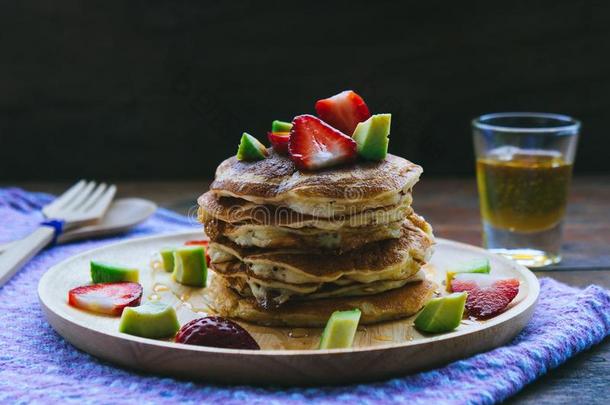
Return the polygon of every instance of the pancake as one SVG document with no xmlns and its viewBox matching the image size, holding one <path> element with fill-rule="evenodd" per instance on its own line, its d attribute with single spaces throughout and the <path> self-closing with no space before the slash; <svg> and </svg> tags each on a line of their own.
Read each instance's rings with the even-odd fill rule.
<svg viewBox="0 0 610 405">
<path fill-rule="evenodd" d="M 406 218 L 402 225 L 400 238 L 384 240 L 367 244 L 365 247 L 340 254 L 331 254 L 321 251 L 309 251 L 282 249 L 244 248 L 224 237 L 212 240 L 208 248 L 212 265 L 236 260 L 245 263 L 253 273 L 262 278 L 270 278 L 294 284 L 332 282 L 342 278 L 364 283 L 388 278 L 388 274 L 399 274 L 403 277 L 411 276 L 402 273 L 407 269 L 416 270 L 431 256 L 434 240 L 428 224 L 418 216 L 414 216 L 412 220 Z"/>
<path fill-rule="evenodd" d="M 254 298 L 243 297 L 229 287 L 223 277 L 213 277 L 210 286 L 213 309 L 220 315 L 262 325 L 300 327 L 324 327 L 332 312 L 339 310 L 351 310 L 357 307 L 362 312 L 360 324 L 369 324 L 411 316 L 418 312 L 433 295 L 436 285 L 427 279 L 419 282 L 409 283 L 404 286 L 372 295 L 318 299 L 314 300 L 290 301 L 278 308 L 264 309 L 258 306 Z"/>
<path fill-rule="evenodd" d="M 323 230 L 313 227 L 301 228 L 297 229 L 286 227 L 251 224 L 233 224 L 213 219 L 209 219 L 204 222 L 205 232 L 212 240 L 216 240 L 224 236 L 239 246 L 267 248 L 288 248 L 317 250 L 322 249 L 339 251 L 343 252 L 359 248 L 371 242 L 400 237 L 402 221 L 396 221 L 391 224 L 371 226 L 366 228 L 356 227 L 344 227 L 337 230 Z"/>
<path fill-rule="evenodd" d="M 352 213 L 335 205 L 333 215 L 329 217 L 323 217 L 297 212 L 285 206 L 279 206 L 268 204 L 257 204 L 243 199 L 231 197 L 220 197 L 212 192 L 207 192 L 198 198 L 199 209 L 198 218 L 200 222 L 215 219 L 234 224 L 240 224 L 245 223 L 272 226 L 280 226 L 294 228 L 314 227 L 323 230 L 336 230 L 345 227 L 360 227 L 382 225 L 401 220 L 411 212 L 412 196 L 410 192 L 402 193 L 398 203 L 393 205 L 364 210 L 357 213 Z"/>
<path fill-rule="evenodd" d="M 416 282 L 424 279 L 421 269 L 410 277 L 376 281 L 369 283 L 363 283 L 351 282 L 346 284 L 340 283 L 327 283 L 291 284 L 265 279 L 259 279 L 244 273 L 234 273 L 229 276 L 223 274 L 219 276 L 224 278 L 229 286 L 242 296 L 255 298 L 259 307 L 267 309 L 278 307 L 291 300 L 309 300 L 333 297 L 361 296 L 370 295 L 401 287 L 410 282 Z"/>
<path fill-rule="evenodd" d="M 362 283 L 346 277 L 330 282 L 289 283 L 270 276 L 274 276 L 277 274 L 255 274 L 244 262 L 226 262 L 212 265 L 212 270 L 220 276 L 228 280 L 229 284 L 245 296 L 252 296 L 256 298 L 260 306 L 265 308 L 279 306 L 291 299 L 314 299 L 335 296 L 368 295 L 393 288 L 397 288 L 413 280 L 422 279 L 418 276 L 421 267 L 419 263 L 413 262 L 408 263 L 404 268 L 391 272 L 383 272 L 377 275 L 378 278 L 368 283 Z"/>
<path fill-rule="evenodd" d="M 352 214 L 373 208 L 392 206 L 397 205 L 406 193 L 410 192 L 423 171 L 421 167 L 402 158 L 390 154 L 381 162 L 359 162 L 352 165 L 313 172 L 300 172 L 289 158 L 278 154 L 271 150 L 270 155 L 265 159 L 253 162 L 240 161 L 234 156 L 222 162 L 217 168 L 215 180 L 210 187 L 211 191 L 219 197 L 236 197 L 261 205 L 269 204 L 285 206 L 296 212 L 322 217 L 331 217 L 335 215 L 337 206 Z"/>
</svg>

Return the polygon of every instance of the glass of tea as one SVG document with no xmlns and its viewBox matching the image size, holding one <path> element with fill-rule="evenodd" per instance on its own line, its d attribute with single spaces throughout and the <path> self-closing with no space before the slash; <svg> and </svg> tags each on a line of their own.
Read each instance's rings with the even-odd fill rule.
<svg viewBox="0 0 610 405">
<path fill-rule="evenodd" d="M 472 120 L 480 207 L 483 225 L 483 246 L 489 250 L 509 257 L 529 267 L 539 267 L 557 263 L 561 260 L 560 251 L 563 219 L 565 215 L 572 170 L 580 128 L 580 122 L 564 115 L 541 113 L 517 113 L 487 114 Z"/>
</svg>

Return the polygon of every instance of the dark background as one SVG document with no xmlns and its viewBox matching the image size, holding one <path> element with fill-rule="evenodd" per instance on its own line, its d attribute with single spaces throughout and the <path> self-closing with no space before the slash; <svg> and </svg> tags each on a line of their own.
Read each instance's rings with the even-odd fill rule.
<svg viewBox="0 0 610 405">
<path fill-rule="evenodd" d="M 289 120 L 296 114 L 312 112 L 314 101 L 351 87 L 363 96 L 372 111 L 393 113 L 390 150 L 423 165 L 427 175 L 472 175 L 473 163 L 469 121 L 478 114 L 500 111 L 544 111 L 570 114 L 582 120 L 584 125 L 575 168 L 580 173 L 610 173 L 610 132 L 606 130 L 610 112 L 610 1 L 451 2 L 379 1 L 286 2 L 278 1 L 39 1 L 2 2 L 0 6 L 0 180 L 43 180 L 94 177 L 100 179 L 203 179 L 212 177 L 216 164 L 233 153 L 244 129 L 263 140 L 273 118 Z"/>
</svg>

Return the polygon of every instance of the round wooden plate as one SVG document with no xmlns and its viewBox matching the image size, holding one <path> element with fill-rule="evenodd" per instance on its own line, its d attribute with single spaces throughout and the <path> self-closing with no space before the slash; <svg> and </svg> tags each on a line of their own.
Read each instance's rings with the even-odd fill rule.
<svg viewBox="0 0 610 405">
<path fill-rule="evenodd" d="M 482 257 L 490 258 L 493 275 L 516 277 L 521 283 L 519 294 L 506 312 L 485 322 L 465 320 L 454 332 L 434 335 L 422 335 L 412 327 L 413 318 L 359 327 L 353 349 L 317 350 L 321 329 L 270 328 L 241 323 L 254 337 L 261 346 L 261 351 L 235 350 L 177 344 L 172 342 L 142 338 L 118 332 L 119 318 L 94 314 L 76 309 L 67 304 L 67 294 L 70 289 L 90 282 L 89 261 L 93 259 L 138 267 L 144 291 L 143 300 L 160 299 L 175 306 L 181 324 L 210 312 L 205 290 L 185 287 L 171 281 L 169 275 L 159 268 L 154 256 L 161 248 L 182 245 L 186 240 L 201 239 L 201 232 L 190 232 L 131 240 L 89 251 L 68 259 L 53 267 L 42 277 L 38 289 L 41 304 L 49 322 L 58 333 L 78 348 L 98 357 L 126 367 L 164 375 L 235 384 L 311 385 L 349 383 L 377 380 L 430 368 L 497 347 L 510 341 L 529 321 L 539 294 L 539 285 L 536 276 L 526 268 L 500 256 L 493 255 L 480 248 L 438 238 L 433 258 L 427 268 L 428 274 L 439 282 L 445 277 L 445 269 L 456 263 Z"/>
</svg>

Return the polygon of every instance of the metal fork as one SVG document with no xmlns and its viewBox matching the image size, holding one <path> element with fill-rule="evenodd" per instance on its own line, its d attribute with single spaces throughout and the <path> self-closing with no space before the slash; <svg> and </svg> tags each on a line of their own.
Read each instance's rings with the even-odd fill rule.
<svg viewBox="0 0 610 405">
<path fill-rule="evenodd" d="M 90 224 L 102 218 L 111 203 L 116 191 L 116 186 L 103 183 L 98 185 L 92 181 L 81 180 L 41 210 L 48 221 L 43 223 L 30 235 L 11 245 L 11 247 L 0 255 L 0 286 L 10 279 L 16 271 L 41 250 L 52 242 L 57 235 L 63 230 L 74 228 Z"/>
</svg>

